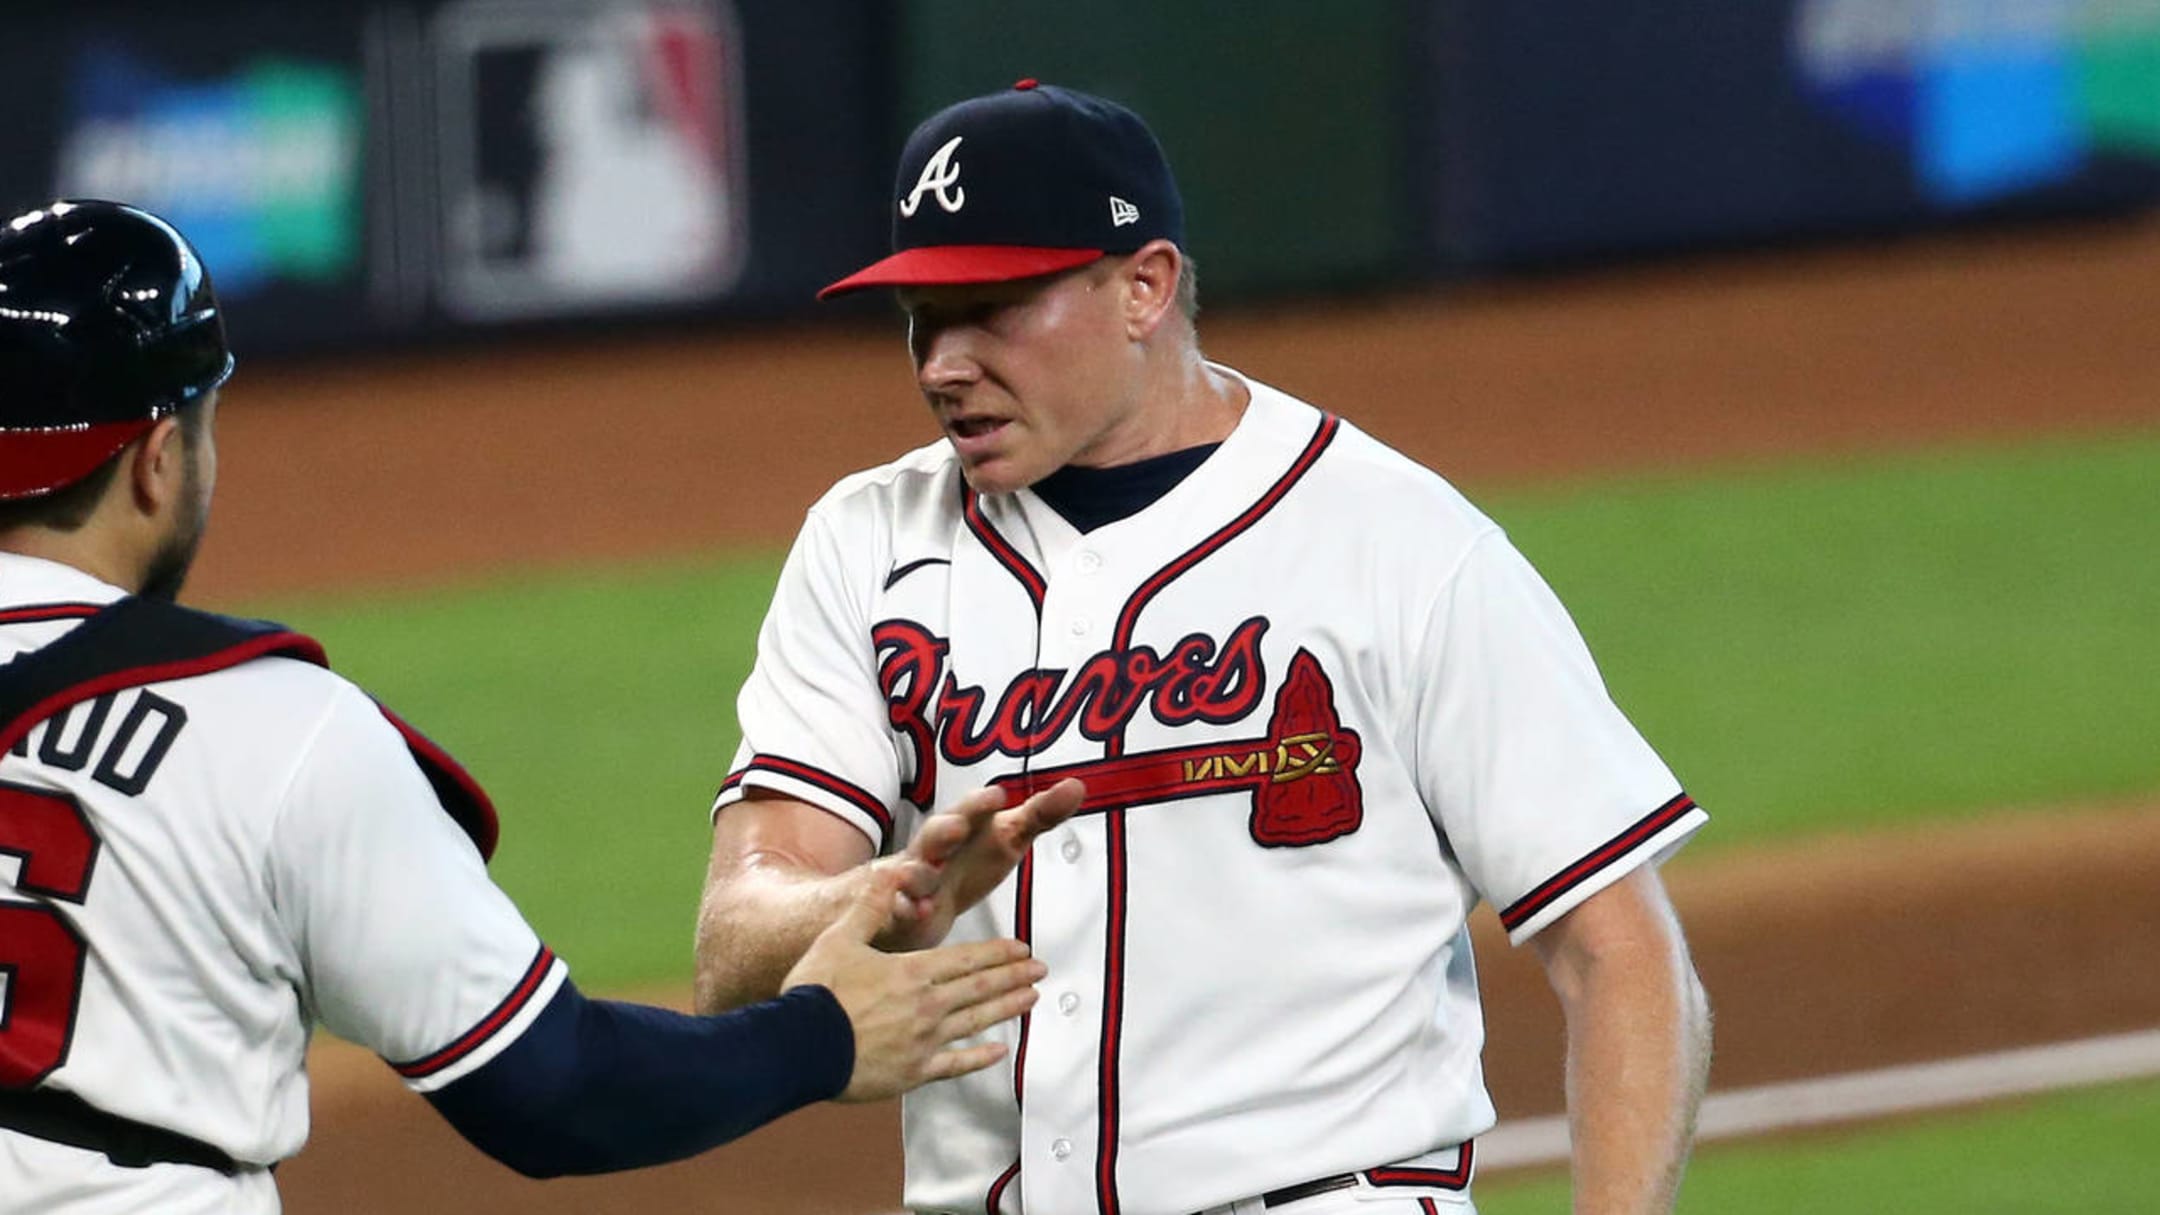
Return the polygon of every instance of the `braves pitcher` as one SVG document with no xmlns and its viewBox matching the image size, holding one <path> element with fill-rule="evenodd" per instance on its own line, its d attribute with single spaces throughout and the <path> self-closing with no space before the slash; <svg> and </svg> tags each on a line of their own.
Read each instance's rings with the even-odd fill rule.
<svg viewBox="0 0 2160 1215">
<path fill-rule="evenodd" d="M 856 857 L 904 851 L 924 814 L 989 784 L 1027 792 L 1078 776 L 1088 792 L 1078 815 L 1039 841 L 1002 890 L 956 923 L 955 937 L 1017 935 L 1049 966 L 1042 1005 L 1004 1033 L 1009 1065 L 912 1094 L 904 1106 L 908 1206 L 920 1212 L 1170 1214 L 1204 1211 L 1466 1209 L 1478 1135 L 1495 1122 L 1478 1063 L 1484 1034 L 1465 918 L 1481 899 L 1497 908 L 1513 942 L 1525 942 L 1687 839 L 1706 819 L 1614 704 L 1569 616 L 1501 530 L 1439 477 L 1334 416 L 1216 363 L 1183 360 L 1157 277 L 1177 269 L 1175 188 L 1129 112 L 1027 81 L 1017 90 L 953 107 L 917 129 L 898 175 L 897 255 L 835 286 L 900 286 L 923 390 L 947 438 L 838 484 L 812 508 L 782 573 L 739 707 L 745 739 L 718 802 L 721 855 L 736 804 L 834 815 L 860 833 Z M 1051 474 L 1027 470 L 1028 451 L 1084 409 L 1059 359 L 1097 339 L 1110 344 L 1099 384 L 1162 359 L 1098 439 L 1053 450 Z M 1153 409 L 1164 440 L 1105 457 L 1121 426 Z M 1192 444 L 1183 419 L 1221 417 L 1220 431 Z M 1165 382 L 1195 387 L 1183 396 L 1147 396 Z"/>
</svg>

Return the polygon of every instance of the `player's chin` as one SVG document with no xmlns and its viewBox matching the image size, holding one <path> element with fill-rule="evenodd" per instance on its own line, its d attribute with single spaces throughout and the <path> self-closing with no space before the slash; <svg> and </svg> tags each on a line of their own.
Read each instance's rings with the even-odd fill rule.
<svg viewBox="0 0 2160 1215">
<path fill-rule="evenodd" d="M 1045 475 L 1044 471 L 1030 469 L 1024 461 L 1017 460 L 1004 453 L 972 455 L 963 451 L 961 455 L 961 471 L 970 488 L 979 494 L 990 495 L 1011 493 L 1027 487 Z"/>
</svg>

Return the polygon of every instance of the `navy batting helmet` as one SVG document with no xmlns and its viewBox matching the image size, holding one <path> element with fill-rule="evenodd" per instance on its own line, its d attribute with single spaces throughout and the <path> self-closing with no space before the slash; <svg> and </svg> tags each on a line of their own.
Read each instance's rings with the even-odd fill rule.
<svg viewBox="0 0 2160 1215">
<path fill-rule="evenodd" d="M 210 277 L 194 249 L 170 224 L 140 209 L 112 202 L 67 200 L 18 216 L 0 227 L 0 500 L 31 498 L 63 488 L 93 471 L 164 417 L 221 385 L 234 369 Z"/>
</svg>

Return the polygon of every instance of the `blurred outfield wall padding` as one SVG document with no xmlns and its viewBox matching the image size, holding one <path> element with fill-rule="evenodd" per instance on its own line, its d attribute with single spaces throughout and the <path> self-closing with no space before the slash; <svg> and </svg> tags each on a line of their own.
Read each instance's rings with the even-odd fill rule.
<svg viewBox="0 0 2160 1215">
<path fill-rule="evenodd" d="M 2160 10 L 2142 0 L 1677 0 L 1646 8 L 1579 0 L 1248 0 L 1141 6 L 1110 0 L 789 0 L 359 0 L 298 6 L 267 0 L 199 0 L 182 10 L 132 0 L 20 0 L 0 41 L 0 203 L 12 213 L 60 195 L 123 198 L 169 215 L 200 243 L 230 305 L 236 340 L 252 354 L 474 340 L 501 331 L 570 331 L 874 313 L 876 298 L 815 310 L 814 289 L 875 255 L 886 239 L 892 157 L 911 125 L 944 103 L 1032 76 L 1114 96 L 1149 116 L 1180 172 L 1211 302 L 1357 290 L 1699 249 L 2131 210 L 2160 198 Z"/>
</svg>

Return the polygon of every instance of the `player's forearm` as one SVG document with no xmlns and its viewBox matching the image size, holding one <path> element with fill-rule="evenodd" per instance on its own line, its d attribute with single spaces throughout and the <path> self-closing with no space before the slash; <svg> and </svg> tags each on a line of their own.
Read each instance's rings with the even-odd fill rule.
<svg viewBox="0 0 2160 1215">
<path fill-rule="evenodd" d="M 532 1178 L 611 1172 L 683 1159 L 740 1136 L 804 1105 L 836 1096 L 847 1087 L 855 1063 L 853 1026 L 830 990 L 801 986 L 780 999 L 715 1017 L 694 1017 L 650 1006 L 586 999 L 567 981 L 529 1027 L 490 1062 L 427 1097 L 470 1143 L 502 1163 Z"/>
<path fill-rule="evenodd" d="M 1710 1019 L 1706 996 L 1682 948 L 1658 956 L 1592 955 L 1564 979 L 1555 976 L 1568 1023 L 1567 1085 L 1572 1143 L 1574 1208 L 1578 1215 L 1662 1215 L 1673 1208 L 1706 1079 L 1710 1055 Z"/>
<path fill-rule="evenodd" d="M 696 937 L 695 1007 L 699 1013 L 712 1014 L 776 996 L 785 977 L 819 933 L 852 904 L 868 872 L 860 868 L 829 876 L 783 862 L 751 859 L 725 880 L 709 882 L 701 904 Z"/>
</svg>

